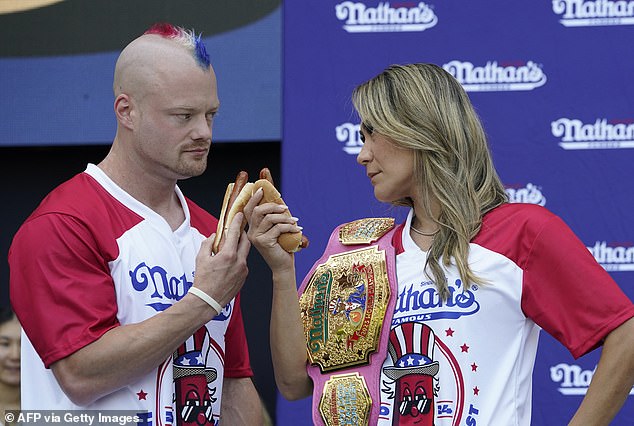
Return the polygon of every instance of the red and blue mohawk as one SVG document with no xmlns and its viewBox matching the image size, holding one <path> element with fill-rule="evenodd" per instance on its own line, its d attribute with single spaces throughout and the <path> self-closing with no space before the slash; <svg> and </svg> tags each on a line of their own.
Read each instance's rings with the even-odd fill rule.
<svg viewBox="0 0 634 426">
<path fill-rule="evenodd" d="M 187 30 L 169 23 L 158 23 L 151 26 L 144 34 L 152 34 L 171 39 L 176 41 L 191 51 L 198 63 L 202 68 L 207 69 L 210 65 L 210 59 L 205 46 L 201 38 L 201 35 L 196 35 L 193 30 Z"/>
</svg>

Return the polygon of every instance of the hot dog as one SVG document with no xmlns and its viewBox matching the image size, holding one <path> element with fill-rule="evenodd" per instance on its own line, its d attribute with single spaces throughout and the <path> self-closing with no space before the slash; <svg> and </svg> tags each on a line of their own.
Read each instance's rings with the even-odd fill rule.
<svg viewBox="0 0 634 426">
<path fill-rule="evenodd" d="M 225 233 L 235 214 L 242 211 L 254 193 L 261 187 L 263 191 L 263 197 L 259 204 L 271 202 L 279 204 L 285 204 L 279 191 L 275 188 L 270 171 L 266 168 L 261 170 L 259 176 L 261 178 L 253 183 L 243 182 L 249 178 L 246 172 L 241 172 L 236 179 L 236 183 L 228 185 L 224 201 L 212 250 L 215 254 L 219 250 Z M 278 241 L 281 247 L 288 252 L 295 252 L 308 246 L 308 239 L 300 232 L 294 233 L 286 233 L 279 236 Z M 240 180 L 240 190 L 236 195 L 236 184 L 237 186 Z M 290 211 L 286 210 L 283 214 L 291 217 Z"/>
<path fill-rule="evenodd" d="M 214 254 L 219 251 L 224 240 L 225 234 L 233 218 L 237 212 L 241 211 L 244 206 L 243 204 L 241 208 L 234 207 L 240 194 L 246 185 L 249 185 L 248 180 L 248 173 L 244 171 L 240 171 L 237 176 L 235 182 L 228 185 L 224 197 L 216 233 L 214 241 L 212 245 L 212 251 Z M 241 226 L 242 231 L 246 225 L 246 220 L 244 220 Z"/>
<path fill-rule="evenodd" d="M 304 234 L 300 232 L 300 240 L 299 245 L 300 246 L 296 247 L 297 242 L 297 236 L 294 234 L 282 234 L 278 240 L 280 244 L 286 251 L 291 252 L 297 251 L 303 248 L 308 247 L 309 243 L 308 238 Z M 274 183 L 269 168 L 263 168 L 259 174 L 260 179 L 267 180 L 274 188 Z M 279 199 L 279 204 L 284 204 L 284 203 L 280 196 L 277 196 L 276 200 L 270 200 L 273 202 L 278 202 Z M 264 196 L 263 199 L 260 203 L 261 204 L 269 201 L 264 201 Z"/>
<path fill-rule="evenodd" d="M 273 178 L 269 169 L 265 167 L 266 168 L 261 169 L 259 176 L 260 179 L 265 179 L 267 180 L 274 186 Z"/>
</svg>

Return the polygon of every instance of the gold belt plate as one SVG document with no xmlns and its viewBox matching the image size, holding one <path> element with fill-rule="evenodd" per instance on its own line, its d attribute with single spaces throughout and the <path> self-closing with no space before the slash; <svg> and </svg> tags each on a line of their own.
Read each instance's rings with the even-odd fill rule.
<svg viewBox="0 0 634 426">
<path fill-rule="evenodd" d="M 339 240 L 341 244 L 346 245 L 371 244 L 380 238 L 393 228 L 395 222 L 394 218 L 366 218 L 350 222 L 342 226 L 339 230 Z"/>
<path fill-rule="evenodd" d="M 349 374 L 334 375 L 325 383 L 319 406 L 319 410 L 326 426 L 339 426 L 348 425 L 353 426 L 367 425 L 369 421 L 369 417 L 372 401 L 364 378 L 356 373 Z"/>
<path fill-rule="evenodd" d="M 323 373 L 353 366 L 367 364 L 371 353 L 376 351 L 379 344 L 381 328 L 389 300 L 390 292 L 386 263 L 386 254 L 376 246 L 369 247 L 330 256 L 327 261 L 316 268 L 300 299 L 301 314 L 306 338 L 308 355 L 311 363 L 319 366 Z"/>
</svg>

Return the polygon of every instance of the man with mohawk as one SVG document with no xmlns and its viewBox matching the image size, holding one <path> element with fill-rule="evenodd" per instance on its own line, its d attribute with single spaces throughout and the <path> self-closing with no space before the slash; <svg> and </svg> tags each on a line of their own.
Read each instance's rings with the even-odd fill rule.
<svg viewBox="0 0 634 426">
<path fill-rule="evenodd" d="M 251 247 L 245 233 L 240 231 L 241 213 L 231 226 L 222 250 L 212 257 L 211 246 L 217 220 L 183 195 L 176 182 L 205 172 L 211 142 L 213 118 L 220 107 L 215 74 L 200 35 L 169 24 L 158 24 L 130 43 L 120 54 L 114 72 L 114 109 L 118 128 L 110 151 L 100 164 L 88 164 L 87 169 L 52 191 L 16 233 L 9 255 L 11 274 L 11 301 L 24 330 L 22 394 L 22 409 L 113 410 L 133 410 L 140 424 L 207 424 L 254 425 L 262 423 L 262 407 L 254 386 L 240 306 L 239 292 L 247 275 L 247 255 Z"/>
</svg>

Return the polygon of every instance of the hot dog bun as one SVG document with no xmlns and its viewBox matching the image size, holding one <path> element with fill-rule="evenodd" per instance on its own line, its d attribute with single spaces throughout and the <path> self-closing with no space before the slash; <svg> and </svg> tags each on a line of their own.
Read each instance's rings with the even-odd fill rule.
<svg viewBox="0 0 634 426">
<path fill-rule="evenodd" d="M 244 206 L 250 197 L 244 201 L 244 188 L 248 185 L 253 185 L 248 182 L 248 174 L 244 171 L 240 171 L 237 176 L 235 183 L 228 184 L 223 201 L 220 214 L 215 237 L 212 246 L 212 253 L 216 254 L 220 249 L 224 241 L 225 234 L 236 213 L 243 210 Z M 246 227 L 246 220 L 242 220 L 241 231 Z"/>
<path fill-rule="evenodd" d="M 272 183 L 272 178 L 268 169 L 263 169 L 260 173 L 260 179 L 253 183 L 247 182 L 248 176 L 245 172 L 240 172 L 236 179 L 236 183 L 230 183 L 227 188 L 223 202 L 215 238 L 212 247 L 212 253 L 217 253 L 220 249 L 224 240 L 224 237 L 234 217 L 238 212 L 242 212 L 244 208 L 254 193 L 261 187 L 263 191 L 263 196 L 259 204 L 272 202 L 278 204 L 285 204 L 279 192 Z M 308 239 L 300 232 L 294 233 L 286 233 L 279 236 L 278 242 L 282 248 L 288 252 L 295 252 L 308 245 Z M 246 227 L 246 220 L 244 220 L 241 226 L 241 231 Z M 283 214 L 291 217 L 290 211 L 286 210 Z"/>
</svg>

